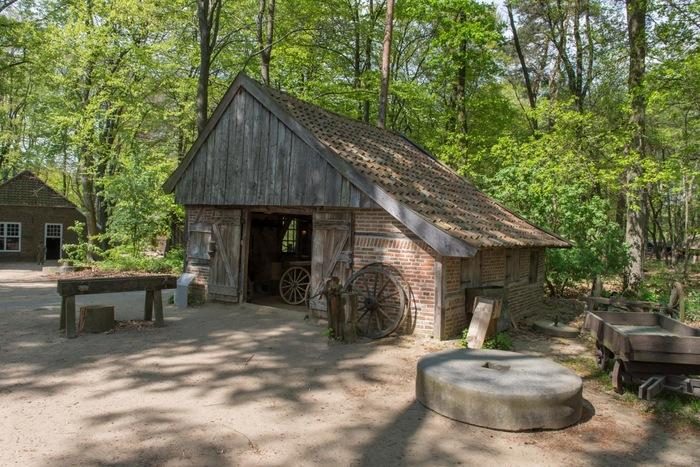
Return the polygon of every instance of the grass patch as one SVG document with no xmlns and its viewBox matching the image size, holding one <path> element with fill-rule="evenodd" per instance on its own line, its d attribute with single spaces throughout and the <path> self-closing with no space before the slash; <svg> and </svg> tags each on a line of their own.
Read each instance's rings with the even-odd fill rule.
<svg viewBox="0 0 700 467">
<path fill-rule="evenodd" d="M 661 421 L 666 424 L 685 426 L 700 428 L 700 399 L 687 395 L 679 394 L 668 391 L 664 391 L 651 401 L 640 400 L 637 396 L 637 386 L 629 386 L 622 395 L 616 394 L 613 389 L 610 373 L 599 369 L 594 359 L 585 357 L 566 357 L 557 361 L 580 376 L 588 386 L 610 394 L 626 405 L 635 407 L 642 411 L 653 414 Z"/>
</svg>

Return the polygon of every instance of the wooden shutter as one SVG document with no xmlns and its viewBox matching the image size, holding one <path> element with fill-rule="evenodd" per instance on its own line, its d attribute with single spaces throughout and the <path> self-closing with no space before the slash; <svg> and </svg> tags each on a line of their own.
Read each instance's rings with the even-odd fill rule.
<svg viewBox="0 0 700 467">
<path fill-rule="evenodd" d="M 211 300 L 239 302 L 239 288 L 241 249 L 241 238 L 242 226 L 240 210 L 220 210 L 217 217 L 212 225 L 212 240 L 216 243 L 211 261 L 208 285 L 208 295 Z"/>
<path fill-rule="evenodd" d="M 352 242 L 351 238 L 352 216 L 351 212 L 321 212 L 314 213 L 313 224 L 313 232 L 311 278 L 311 308 L 315 310 L 326 311 L 325 298 L 316 295 L 321 291 L 327 279 L 334 276 L 339 278 L 342 285 L 348 280 L 352 271 Z"/>
<path fill-rule="evenodd" d="M 209 252 L 209 245 L 211 238 L 211 225 L 206 223 L 195 223 L 190 225 L 187 246 L 187 258 L 190 263 L 195 264 L 206 264 L 210 261 Z"/>
</svg>

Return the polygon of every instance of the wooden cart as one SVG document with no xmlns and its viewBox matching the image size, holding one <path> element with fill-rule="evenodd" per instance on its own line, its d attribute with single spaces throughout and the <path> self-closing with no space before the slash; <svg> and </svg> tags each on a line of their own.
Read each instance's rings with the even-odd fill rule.
<svg viewBox="0 0 700 467">
<path fill-rule="evenodd" d="M 623 393 L 623 385 L 627 383 L 639 383 L 639 398 L 650 400 L 663 389 L 667 389 L 700 397 L 700 329 L 693 328 L 659 313 L 648 313 L 597 311 L 588 311 L 583 325 L 596 338 L 598 366 L 606 370 L 610 362 L 614 362 L 612 373 L 613 387 L 619 393 Z"/>
</svg>

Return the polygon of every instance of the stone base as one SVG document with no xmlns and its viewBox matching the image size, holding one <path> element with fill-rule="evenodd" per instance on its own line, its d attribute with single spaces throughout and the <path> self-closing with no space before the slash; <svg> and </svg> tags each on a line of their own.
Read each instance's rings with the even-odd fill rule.
<svg viewBox="0 0 700 467">
<path fill-rule="evenodd" d="M 422 404 L 438 413 L 453 419 L 475 425 L 499 430 L 514 431 L 541 429 L 560 429 L 576 423 L 582 415 L 582 380 L 571 371 L 548 359 L 497 350 L 475 350 L 459 349 L 426 355 L 420 359 L 417 366 L 416 397 Z"/>
<path fill-rule="evenodd" d="M 80 308 L 79 332 L 98 333 L 105 332 L 114 328 L 115 324 L 115 315 L 113 306 L 97 305 L 87 305 Z"/>
</svg>

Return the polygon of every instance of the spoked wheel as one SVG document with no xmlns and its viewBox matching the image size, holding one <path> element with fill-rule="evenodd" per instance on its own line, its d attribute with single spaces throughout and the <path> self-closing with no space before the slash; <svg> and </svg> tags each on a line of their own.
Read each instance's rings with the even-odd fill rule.
<svg viewBox="0 0 700 467">
<path fill-rule="evenodd" d="M 616 359 L 614 363 L 612 374 L 612 383 L 614 391 L 619 394 L 624 394 L 624 385 L 626 378 L 625 363 L 620 359 Z"/>
<path fill-rule="evenodd" d="M 598 368 L 604 371 L 608 369 L 610 362 L 614 357 L 610 351 L 601 343 L 596 343 L 596 363 Z"/>
<path fill-rule="evenodd" d="M 305 302 L 307 298 L 310 281 L 310 276 L 308 271 L 304 268 L 299 266 L 289 268 L 285 271 L 280 280 L 279 287 L 279 292 L 282 299 L 287 303 L 293 305 L 299 305 Z"/>
<path fill-rule="evenodd" d="M 406 310 L 406 294 L 398 279 L 381 267 L 363 268 L 351 276 L 345 287 L 358 294 L 357 326 L 359 334 L 374 339 L 384 337 L 395 331 L 403 320 Z"/>
</svg>

